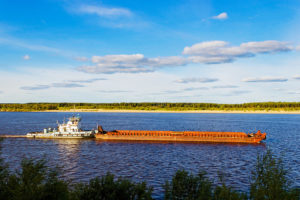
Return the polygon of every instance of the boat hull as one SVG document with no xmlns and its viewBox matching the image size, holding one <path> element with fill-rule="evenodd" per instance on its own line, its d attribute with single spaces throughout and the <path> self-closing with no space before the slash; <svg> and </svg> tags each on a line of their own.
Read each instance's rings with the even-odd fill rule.
<svg viewBox="0 0 300 200">
<path fill-rule="evenodd" d="M 95 137 L 94 134 L 90 133 L 85 133 L 87 132 L 82 133 L 78 132 L 79 133 L 71 133 L 73 134 L 67 133 L 44 133 L 40 132 L 42 133 L 29 133 L 25 136 L 28 138 L 33 138 L 50 139 L 80 139 L 89 138 L 93 138 Z"/>
<path fill-rule="evenodd" d="M 182 132 L 160 131 L 125 131 L 119 130 L 115 131 L 103 133 L 99 133 L 95 135 L 96 139 L 103 140 L 129 141 L 149 141 L 172 142 L 203 142 L 212 143 L 210 142 L 217 143 L 259 143 L 266 138 L 266 133 L 261 134 L 260 132 L 255 134 L 251 136 L 245 133 L 239 132 Z"/>
</svg>

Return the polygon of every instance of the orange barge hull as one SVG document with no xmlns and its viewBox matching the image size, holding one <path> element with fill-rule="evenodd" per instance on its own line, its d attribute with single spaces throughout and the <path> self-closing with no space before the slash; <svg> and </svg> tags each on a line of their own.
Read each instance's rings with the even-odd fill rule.
<svg viewBox="0 0 300 200">
<path fill-rule="evenodd" d="M 259 130 L 257 133 L 253 133 L 247 134 L 243 132 L 210 132 L 188 131 L 179 132 L 171 131 L 157 131 L 135 130 L 121 130 L 109 131 L 107 132 L 102 130 L 102 127 L 99 127 L 98 133 L 95 135 L 96 139 L 104 140 L 133 141 L 151 141 L 174 142 L 203 142 L 226 143 L 260 143 L 261 141 L 266 139 L 266 133 L 261 133 Z"/>
</svg>

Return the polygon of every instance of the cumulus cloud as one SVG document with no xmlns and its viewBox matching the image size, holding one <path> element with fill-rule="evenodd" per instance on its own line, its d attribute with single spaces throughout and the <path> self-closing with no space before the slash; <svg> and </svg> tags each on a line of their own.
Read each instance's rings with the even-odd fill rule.
<svg viewBox="0 0 300 200">
<path fill-rule="evenodd" d="M 78 71 L 83 71 L 89 73 L 105 73 L 109 74 L 114 73 L 133 73 L 148 72 L 152 72 L 156 69 L 153 68 L 159 67 L 176 66 L 180 66 L 184 65 L 188 63 L 187 59 L 183 57 L 174 56 L 166 57 L 146 58 L 143 54 L 124 54 L 122 55 L 116 55 L 96 56 L 92 56 L 91 61 L 95 64 L 88 66 L 82 66 L 76 69 L 80 70 Z"/>
<path fill-rule="evenodd" d="M 97 15 L 101 17 L 127 17 L 132 16 L 132 12 L 130 10 L 123 8 L 109 7 L 90 5 L 81 5 L 77 8 L 76 12 L 82 13 L 85 14 L 93 14 Z"/>
<path fill-rule="evenodd" d="M 219 15 L 215 16 L 212 17 L 212 19 L 220 20 L 224 20 L 228 18 L 228 14 L 225 12 L 220 13 Z"/>
<path fill-rule="evenodd" d="M 148 72 L 152 72 L 155 70 L 153 69 L 147 69 L 143 67 L 102 67 L 98 65 L 94 65 L 92 66 L 82 66 L 77 68 L 77 70 L 88 73 L 101 73 L 105 74 L 122 73 L 137 73 Z"/>
<path fill-rule="evenodd" d="M 181 79 L 174 81 L 177 83 L 196 83 L 194 82 L 202 83 L 206 83 L 215 82 L 219 80 L 215 78 L 183 78 L 185 79 Z"/>
<path fill-rule="evenodd" d="M 23 58 L 25 60 L 29 60 L 30 58 L 30 56 L 28 55 L 24 55 Z"/>
<path fill-rule="evenodd" d="M 193 62 L 198 63 L 204 63 L 208 64 L 215 63 L 220 63 L 231 62 L 240 57 L 249 57 L 254 56 L 261 53 L 271 53 L 284 52 L 293 50 L 293 47 L 284 42 L 277 41 L 273 40 L 269 40 L 271 41 L 251 42 L 243 43 L 238 46 L 230 46 L 228 42 L 222 41 L 210 41 L 198 43 L 188 47 L 185 47 L 182 53 L 185 55 L 190 55 L 189 59 Z"/>
<path fill-rule="evenodd" d="M 251 42 L 243 43 L 238 46 L 231 46 L 228 42 L 222 41 L 208 41 L 195 44 L 184 48 L 183 53 L 184 56 L 178 56 L 160 57 L 148 58 L 141 54 L 124 54 L 116 55 L 94 56 L 91 57 L 91 64 L 82 66 L 76 68 L 80 71 L 91 73 L 104 73 L 108 74 L 117 73 L 131 73 L 152 72 L 161 67 L 183 66 L 189 64 L 218 64 L 232 62 L 238 58 L 255 56 L 256 54 L 284 52 L 293 50 L 294 48 L 290 46 L 286 42 L 274 41 Z"/>
<path fill-rule="evenodd" d="M 287 78 L 279 77 L 261 77 L 259 78 L 246 78 L 241 81 L 246 82 L 285 82 L 289 80 Z"/>
</svg>

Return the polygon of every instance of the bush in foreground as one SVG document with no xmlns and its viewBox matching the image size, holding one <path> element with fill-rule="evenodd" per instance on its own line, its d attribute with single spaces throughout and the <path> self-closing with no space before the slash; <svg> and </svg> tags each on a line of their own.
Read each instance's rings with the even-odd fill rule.
<svg viewBox="0 0 300 200">
<path fill-rule="evenodd" d="M 200 200 L 234 200 L 247 199 L 247 195 L 243 193 L 240 193 L 227 186 L 223 182 L 222 186 L 218 186 L 214 187 L 211 181 L 207 179 L 204 172 L 202 172 L 195 176 L 183 170 L 181 171 L 177 171 L 170 184 L 168 180 L 164 186 L 165 190 L 165 200 L 175 200 L 184 199 L 191 200 L 195 199 Z"/>
<path fill-rule="evenodd" d="M 293 188 L 291 186 L 291 181 L 287 178 L 288 171 L 285 169 L 281 158 L 275 158 L 271 151 L 267 151 L 266 153 L 257 157 L 257 162 L 255 168 L 252 172 L 252 181 L 250 189 L 250 199 L 259 200 L 278 200 L 291 199 L 300 200 L 300 193 L 299 189 Z"/>
<path fill-rule="evenodd" d="M 81 184 L 76 185 L 72 195 L 72 199 L 79 200 L 90 200 L 107 199 L 130 200 L 141 199 L 148 200 L 152 199 L 151 194 L 152 196 L 152 188 L 147 186 L 145 182 L 139 183 L 134 183 L 128 180 L 124 179 L 119 179 L 115 180 L 114 175 L 109 173 L 101 178 L 98 177 L 90 180 L 89 184 L 85 184 L 79 183 Z"/>
</svg>

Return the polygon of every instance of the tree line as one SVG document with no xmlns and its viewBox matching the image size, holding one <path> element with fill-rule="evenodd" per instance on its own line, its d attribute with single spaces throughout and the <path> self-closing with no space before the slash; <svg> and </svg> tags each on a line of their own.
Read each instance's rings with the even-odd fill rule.
<svg viewBox="0 0 300 200">
<path fill-rule="evenodd" d="M 75 110 L 88 109 L 119 110 L 156 110 L 177 111 L 200 110 L 231 111 L 300 111 L 300 102 L 261 102 L 253 103 L 231 104 L 202 103 L 174 103 L 152 102 L 154 103 L 147 102 L 142 103 L 28 103 L 22 104 L 12 103 L 0 104 L 0 111 L 11 111 L 15 112 L 30 111 L 47 111 L 70 110 L 77 109 Z"/>
<path fill-rule="evenodd" d="M 73 183 L 67 180 L 61 179 L 59 168 L 49 168 L 45 160 L 24 159 L 21 163 L 21 168 L 15 171 L 10 170 L 9 166 L 0 158 L 0 199 L 11 200 L 117 200 L 150 200 L 154 199 L 152 194 L 153 188 L 149 186 L 144 182 L 137 183 L 127 179 L 117 178 L 112 174 L 108 173 L 104 176 L 91 179 L 88 183 Z M 220 185 L 214 186 L 212 181 L 208 179 L 205 172 L 200 172 L 197 174 L 191 174 L 184 170 L 177 171 L 170 181 L 167 181 L 163 186 L 164 190 L 163 195 L 165 200 L 267 200 L 299 200 L 300 196 L 300 188 L 292 187 L 292 183 L 287 176 L 288 171 L 284 167 L 281 159 L 274 156 L 270 150 L 265 153 L 258 156 L 256 165 L 252 172 L 251 179 L 251 184 L 248 192 L 241 192 L 232 188 L 224 183 Z"/>
</svg>

